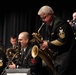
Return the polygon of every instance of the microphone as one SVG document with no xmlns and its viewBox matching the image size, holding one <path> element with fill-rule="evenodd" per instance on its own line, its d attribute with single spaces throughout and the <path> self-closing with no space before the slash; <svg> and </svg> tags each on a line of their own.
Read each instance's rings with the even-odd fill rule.
<svg viewBox="0 0 76 75">
<path fill-rule="evenodd" d="M 21 45 L 20 41 L 19 43 L 18 41 L 18 53 L 20 56 Z"/>
<path fill-rule="evenodd" d="M 42 24 L 38 30 L 38 34 L 39 33 L 41 29 L 45 23 L 42 23 Z"/>
</svg>

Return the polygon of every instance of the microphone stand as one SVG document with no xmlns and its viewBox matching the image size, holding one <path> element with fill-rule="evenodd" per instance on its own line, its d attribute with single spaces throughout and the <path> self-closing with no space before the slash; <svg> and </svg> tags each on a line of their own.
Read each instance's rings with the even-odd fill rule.
<svg viewBox="0 0 76 75">
<path fill-rule="evenodd" d="M 22 43 L 18 42 L 18 58 L 17 63 L 19 63 L 20 57 L 21 48 L 21 44 Z M 15 67 L 19 68 L 19 65 L 18 65 Z"/>
<path fill-rule="evenodd" d="M 20 56 L 21 44 L 22 43 L 18 42 L 18 58 Z"/>
</svg>

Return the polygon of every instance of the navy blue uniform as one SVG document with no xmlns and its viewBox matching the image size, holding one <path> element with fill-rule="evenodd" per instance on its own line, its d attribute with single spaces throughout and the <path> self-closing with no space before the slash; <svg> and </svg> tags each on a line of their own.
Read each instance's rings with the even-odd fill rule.
<svg viewBox="0 0 76 75">
<path fill-rule="evenodd" d="M 49 26 L 45 24 L 42 28 L 40 32 L 44 39 L 45 40 L 49 41 L 48 44 L 49 48 L 54 52 L 55 59 L 54 57 L 54 65 L 56 69 L 56 75 L 64 75 L 64 72 L 65 74 L 68 67 L 70 60 L 71 52 L 74 48 L 74 44 L 75 40 L 73 32 L 71 27 L 66 21 L 61 18 L 55 16 L 52 21 L 50 25 Z"/>
</svg>

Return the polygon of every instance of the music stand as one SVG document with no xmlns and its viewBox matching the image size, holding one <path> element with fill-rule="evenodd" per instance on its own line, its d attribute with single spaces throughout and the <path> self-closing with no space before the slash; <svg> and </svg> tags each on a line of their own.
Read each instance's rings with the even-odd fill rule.
<svg viewBox="0 0 76 75">
<path fill-rule="evenodd" d="M 28 68 L 29 69 L 23 68 L 21 69 L 6 69 L 6 75 L 32 75 L 30 73 L 30 69 Z"/>
</svg>

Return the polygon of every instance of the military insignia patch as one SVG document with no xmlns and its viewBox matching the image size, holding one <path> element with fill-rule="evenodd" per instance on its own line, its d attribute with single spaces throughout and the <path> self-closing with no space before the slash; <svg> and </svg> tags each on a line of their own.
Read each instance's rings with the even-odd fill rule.
<svg viewBox="0 0 76 75">
<path fill-rule="evenodd" d="M 63 39 L 64 37 L 65 39 L 65 34 L 62 28 L 63 27 L 60 27 L 59 32 L 59 37 Z"/>
<path fill-rule="evenodd" d="M 31 63 L 34 64 L 37 62 L 36 59 L 31 59 Z"/>
<path fill-rule="evenodd" d="M 4 60 L 0 59 L 0 67 L 4 66 L 3 65 L 3 61 Z"/>
<path fill-rule="evenodd" d="M 51 34 L 52 35 L 54 35 L 53 31 Z"/>
</svg>

